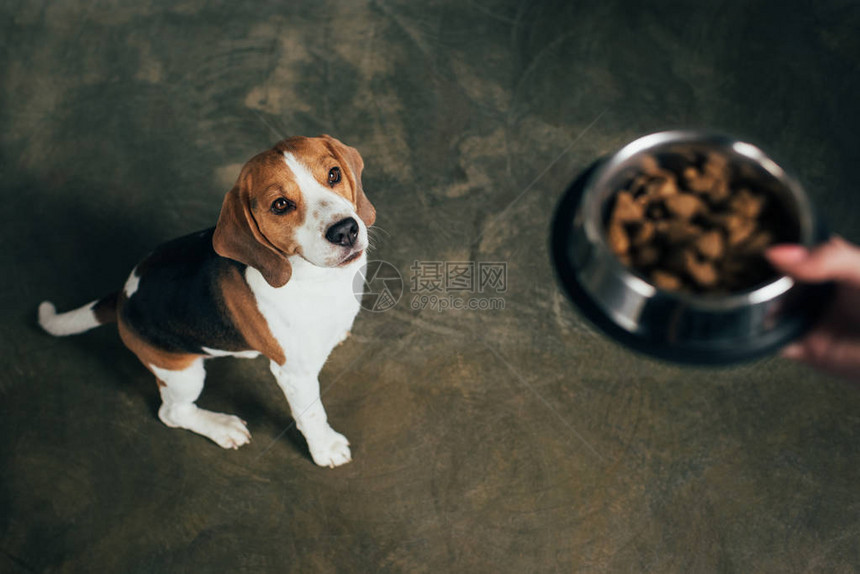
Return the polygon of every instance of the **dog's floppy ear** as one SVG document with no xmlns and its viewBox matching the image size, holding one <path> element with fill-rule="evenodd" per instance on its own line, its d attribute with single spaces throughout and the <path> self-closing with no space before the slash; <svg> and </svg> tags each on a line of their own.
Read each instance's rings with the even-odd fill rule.
<svg viewBox="0 0 860 574">
<path fill-rule="evenodd" d="M 251 211 L 249 188 L 252 178 L 244 169 L 235 186 L 226 194 L 213 237 L 213 248 L 218 254 L 257 269 L 272 287 L 280 287 L 286 284 L 291 275 L 291 266 L 285 254 L 279 251 L 261 232 Z"/>
<path fill-rule="evenodd" d="M 337 155 L 342 159 L 351 172 L 356 196 L 354 201 L 356 206 L 356 213 L 363 220 L 367 227 L 372 226 L 376 218 L 376 212 L 374 207 L 368 199 L 364 192 L 361 180 L 361 176 L 364 166 L 363 160 L 358 151 L 354 148 L 344 144 L 335 138 L 328 135 L 322 135 L 321 137 L 328 141 Z"/>
</svg>

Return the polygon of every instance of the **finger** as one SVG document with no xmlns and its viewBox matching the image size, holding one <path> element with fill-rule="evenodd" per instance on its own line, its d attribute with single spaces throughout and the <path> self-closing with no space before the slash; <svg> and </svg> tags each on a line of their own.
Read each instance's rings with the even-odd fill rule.
<svg viewBox="0 0 860 574">
<path fill-rule="evenodd" d="M 778 245 L 767 250 L 766 255 L 772 265 L 778 270 L 790 276 L 805 282 L 842 281 L 860 286 L 860 248 L 850 244 L 840 237 L 835 237 L 827 242 L 811 250 L 799 245 Z"/>
<path fill-rule="evenodd" d="M 781 350 L 780 355 L 785 358 L 796 360 L 803 360 L 805 356 L 804 344 L 799 342 L 795 342 L 788 345 Z"/>
<path fill-rule="evenodd" d="M 803 339 L 784 348 L 781 354 L 785 357 L 803 362 L 824 371 L 860 382 L 860 340 L 840 337 L 827 330 L 815 330 Z"/>
</svg>

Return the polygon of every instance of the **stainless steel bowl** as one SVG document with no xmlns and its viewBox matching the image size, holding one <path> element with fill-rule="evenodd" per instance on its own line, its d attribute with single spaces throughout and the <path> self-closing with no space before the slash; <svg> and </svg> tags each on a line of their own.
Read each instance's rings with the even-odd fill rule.
<svg viewBox="0 0 860 574">
<path fill-rule="evenodd" d="M 750 359 L 773 351 L 802 334 L 818 316 L 832 286 L 800 284 L 788 277 L 774 274 L 773 279 L 745 291 L 722 295 L 714 295 L 671 292 L 660 289 L 622 264 L 608 247 L 604 226 L 611 197 L 638 168 L 644 156 L 697 152 L 718 151 L 727 156 L 733 169 L 742 170 L 777 197 L 783 205 L 787 225 L 792 226 L 797 243 L 812 246 L 824 239 L 825 235 L 798 180 L 790 175 L 758 147 L 726 136 L 694 131 L 668 131 L 645 136 L 630 143 L 608 158 L 598 161 L 572 185 L 560 203 L 553 226 L 552 248 L 554 261 L 560 279 L 567 292 L 583 313 L 610 336 L 622 343 L 650 355 L 677 362 L 697 364 L 724 364 Z"/>
</svg>

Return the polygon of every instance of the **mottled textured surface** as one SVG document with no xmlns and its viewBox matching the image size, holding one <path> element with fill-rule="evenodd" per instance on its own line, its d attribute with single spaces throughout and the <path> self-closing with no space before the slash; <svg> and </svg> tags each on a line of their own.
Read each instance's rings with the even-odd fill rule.
<svg viewBox="0 0 860 574">
<path fill-rule="evenodd" d="M 600 337 L 562 298 L 547 259 L 550 214 L 567 183 L 596 157 L 643 133 L 676 126 L 711 127 L 758 141 L 796 171 L 834 229 L 857 242 L 860 207 L 857 191 L 860 73 L 860 10 L 854 2 L 721 2 L 669 9 L 645 8 L 636 2 L 270 2 L 11 0 L 0 6 L 0 239 L 0 321 L 0 572 L 857 572 L 860 566 L 860 391 L 776 358 L 721 371 L 681 368 L 645 360 Z M 201 405 L 245 417 L 255 440 L 239 451 L 224 451 L 200 437 L 159 423 L 155 382 L 108 328 L 70 339 L 52 339 L 35 327 L 35 307 L 46 297 L 67 309 L 116 289 L 139 258 L 161 241 L 212 225 L 241 163 L 283 136 L 326 132 L 358 148 L 366 160 L 365 187 L 379 212 L 375 257 L 394 263 L 407 281 L 405 297 L 386 313 L 361 313 L 351 339 L 334 352 L 321 377 L 330 419 L 353 443 L 354 463 L 335 470 L 316 468 L 290 423 L 289 412 L 263 361 L 213 360 Z M 409 282 L 414 261 L 507 262 L 508 286 L 501 311 L 414 311 Z"/>
</svg>

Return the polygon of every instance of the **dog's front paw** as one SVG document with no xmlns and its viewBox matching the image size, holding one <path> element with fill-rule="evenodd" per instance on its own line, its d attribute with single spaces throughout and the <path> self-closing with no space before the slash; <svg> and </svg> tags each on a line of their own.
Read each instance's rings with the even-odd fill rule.
<svg viewBox="0 0 860 574">
<path fill-rule="evenodd" d="M 341 434 L 329 427 L 322 436 L 312 441 L 309 441 L 309 448 L 313 459 L 316 464 L 320 466 L 326 466 L 332 468 L 345 464 L 351 461 L 351 452 L 349 446 L 349 441 Z"/>
</svg>

